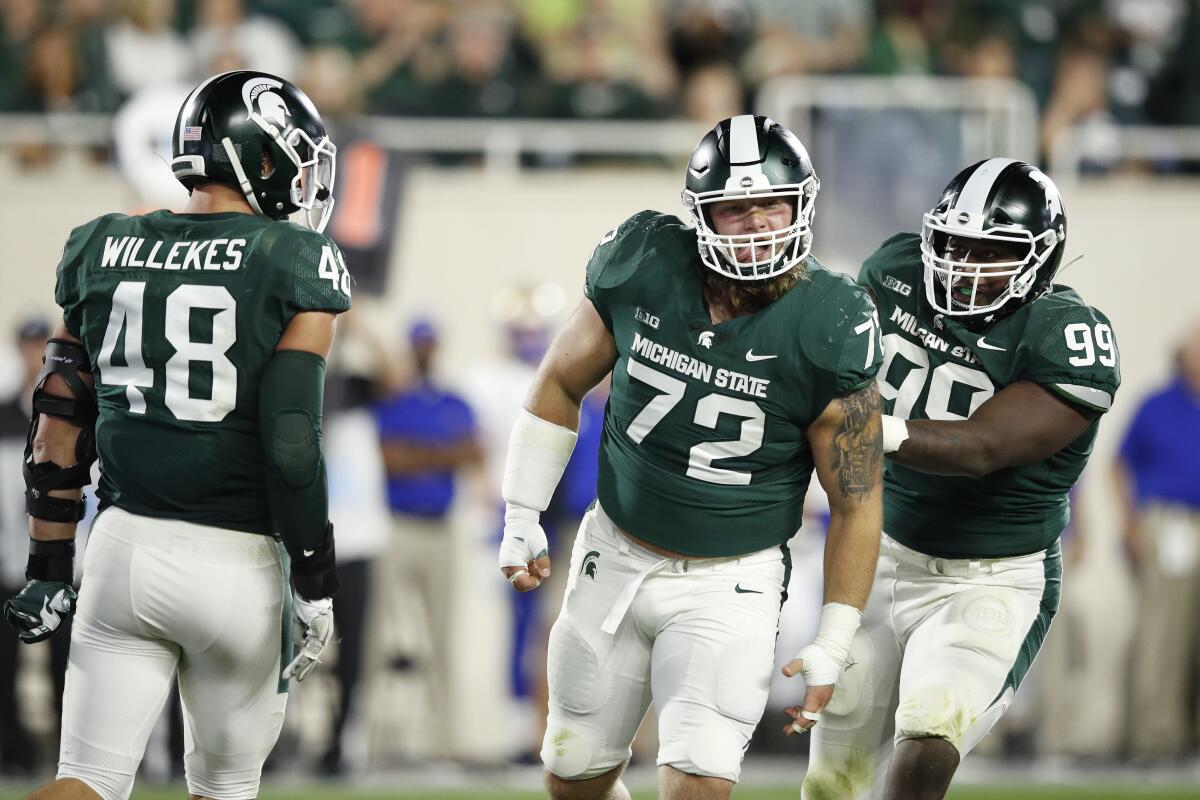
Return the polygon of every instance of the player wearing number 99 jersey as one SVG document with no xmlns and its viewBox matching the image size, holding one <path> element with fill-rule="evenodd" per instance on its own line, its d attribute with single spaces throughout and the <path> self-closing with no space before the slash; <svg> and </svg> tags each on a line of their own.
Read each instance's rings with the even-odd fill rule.
<svg viewBox="0 0 1200 800">
<path fill-rule="evenodd" d="M 191 741 L 185 764 L 189 793 L 213 799 L 257 797 L 260 770 L 280 731 L 289 677 L 306 677 L 332 634 L 332 600 L 337 580 L 320 437 L 324 367 L 338 315 L 350 306 L 350 279 L 337 247 L 320 232 L 332 201 L 334 149 L 310 100 L 291 84 L 264 73 L 241 71 L 211 77 L 188 95 L 176 122 L 172 168 L 192 195 L 185 212 L 103 216 L 72 231 L 59 264 L 55 297 L 64 318 L 47 352 L 25 459 L 32 544 L 26 587 L 4 610 L 28 642 L 49 636 L 74 606 L 71 584 L 74 525 L 83 514 L 79 491 L 97 454 L 100 462 L 99 511 L 89 540 L 68 668 L 58 780 L 37 796 L 127 798 L 148 736 L 177 677 Z M 301 621 L 306 640 L 293 658 L 292 613 Z M 306 227 L 285 219 L 302 210 Z"/>
<path fill-rule="evenodd" d="M 535 588 L 551 565 L 539 522 L 572 448 L 581 398 L 610 371 L 612 379 L 599 456 L 598 502 L 584 519 L 570 560 L 566 598 L 548 643 L 549 716 L 542 754 L 552 798 L 628 797 L 618 778 L 648 704 L 655 703 L 659 722 L 660 798 L 728 797 L 767 697 L 779 617 L 789 573 L 787 542 L 800 526 L 804 495 L 814 468 L 831 499 L 824 609 L 819 638 L 787 666 L 787 675 L 803 671 L 808 687 L 800 729 L 812 724 L 829 697 L 868 591 L 879 541 L 881 461 L 878 398 L 874 380 L 881 354 L 873 305 L 848 278 L 827 271 L 809 253 L 817 180 L 803 146 L 790 132 L 765 117 L 746 115 L 723 121 L 701 141 L 689 161 L 684 198 L 695 227 L 654 211 L 639 212 L 603 238 L 590 257 L 581 304 L 549 349 L 511 438 L 504 484 L 507 521 L 498 564 L 519 591 Z"/>
<path fill-rule="evenodd" d="M 1002 715 L 1040 647 L 1058 605 L 1061 565 L 1058 540 L 1069 516 L 1067 496 L 1091 453 L 1101 416 L 1110 408 L 1120 381 L 1116 341 L 1108 319 L 1068 287 L 1052 283 L 1066 245 L 1066 217 L 1057 188 L 1039 169 L 1018 161 L 996 157 L 971 166 L 955 177 L 924 221 L 922 234 L 894 235 L 866 260 L 858 278 L 878 302 L 885 356 L 878 383 L 884 400 L 885 493 L 884 535 L 876 581 L 846 669 L 824 722 L 816 729 L 804 798 L 942 797 L 958 763 Z"/>
</svg>

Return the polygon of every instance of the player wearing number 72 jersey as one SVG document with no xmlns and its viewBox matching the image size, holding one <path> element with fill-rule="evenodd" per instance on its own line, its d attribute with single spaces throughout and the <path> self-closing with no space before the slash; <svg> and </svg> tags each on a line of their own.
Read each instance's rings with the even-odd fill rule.
<svg viewBox="0 0 1200 800">
<path fill-rule="evenodd" d="M 185 212 L 103 216 L 72 231 L 57 271 L 56 299 L 64 318 L 47 351 L 26 457 L 31 548 L 27 587 L 5 605 L 5 615 L 29 642 L 49 636 L 75 605 L 71 585 L 74 525 L 83 515 L 79 492 L 98 453 L 100 511 L 89 538 L 67 672 L 58 780 L 35 795 L 39 798 L 127 798 L 150 731 L 177 677 L 190 735 L 185 767 L 190 795 L 213 799 L 257 797 L 260 770 L 281 729 L 288 678 L 308 675 L 332 633 L 332 599 L 337 581 L 320 438 L 324 368 L 337 314 L 349 309 L 349 276 L 335 245 L 320 233 L 331 205 L 334 149 L 310 100 L 292 85 L 264 73 L 242 71 L 213 76 L 188 95 L 176 122 L 172 169 L 192 194 Z M 292 657 L 292 611 L 306 629 L 303 648 Z M 303 210 L 308 227 L 293 224 L 284 217 Z"/>
<path fill-rule="evenodd" d="M 1067 495 L 1090 456 L 1101 416 L 1109 410 L 1120 381 L 1117 346 L 1108 319 L 1068 287 L 1052 283 L 1066 244 L 1066 217 L 1057 187 L 1033 165 L 996 157 L 973 165 L 956 176 L 924 219 L 922 235 L 900 234 L 888 240 L 863 264 L 859 281 L 877 300 L 886 355 L 878 377 L 884 403 L 885 493 L 884 533 L 875 585 L 834 699 L 816 730 L 802 796 L 811 800 L 942 798 L 959 762 L 1003 714 L 1040 647 L 1058 605 L 1061 573 L 1059 538 L 1069 514 Z"/>
<path fill-rule="evenodd" d="M 599 456 L 598 502 L 584 518 L 571 558 L 566 596 L 548 643 L 549 716 L 542 754 L 552 798 L 628 798 L 619 778 L 636 731 L 651 701 L 658 712 L 660 798 L 727 797 L 739 774 L 742 755 L 766 703 L 789 564 L 786 543 L 800 527 L 804 495 L 814 469 L 830 496 L 832 518 L 826 546 L 826 603 L 817 640 L 788 665 L 787 675 L 802 671 L 808 685 L 800 731 L 820 716 L 859 620 L 872 575 L 879 541 L 881 461 L 878 393 L 873 380 L 881 355 L 870 299 L 846 277 L 829 272 L 810 256 L 812 211 L 818 185 L 806 152 L 793 134 L 765 117 L 745 115 L 722 121 L 699 143 L 687 167 L 684 198 L 696 227 L 657 212 L 639 212 L 602 239 L 587 266 L 584 299 L 548 351 L 511 438 L 504 484 L 506 523 L 498 564 L 519 591 L 534 589 L 551 565 L 539 520 L 571 454 L 582 397 L 611 370 L 612 379 Z"/>
</svg>

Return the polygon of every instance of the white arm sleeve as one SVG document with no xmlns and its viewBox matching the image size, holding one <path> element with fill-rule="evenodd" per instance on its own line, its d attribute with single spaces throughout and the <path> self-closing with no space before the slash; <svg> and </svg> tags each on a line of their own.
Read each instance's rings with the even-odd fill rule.
<svg viewBox="0 0 1200 800">
<path fill-rule="evenodd" d="M 510 435 L 501 494 L 507 503 L 533 509 L 540 513 L 547 508 L 556 487 L 561 479 L 577 438 L 577 432 L 547 421 L 523 409 Z"/>
</svg>

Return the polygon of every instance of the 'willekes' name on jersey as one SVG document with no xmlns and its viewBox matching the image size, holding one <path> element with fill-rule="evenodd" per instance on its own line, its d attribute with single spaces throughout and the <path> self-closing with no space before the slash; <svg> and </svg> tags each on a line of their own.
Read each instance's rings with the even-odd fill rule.
<svg viewBox="0 0 1200 800">
<path fill-rule="evenodd" d="M 127 236 L 108 236 L 104 240 L 101 268 L 135 268 L 180 271 L 192 270 L 229 271 L 237 270 L 241 266 L 243 251 L 247 241 L 243 238 L 225 239 L 221 238 L 197 241 L 178 241 L 171 243 L 160 259 L 160 253 L 165 243 L 159 239 L 149 242 L 141 237 Z"/>
<path fill-rule="evenodd" d="M 651 362 L 721 388 L 727 388 L 753 397 L 766 398 L 770 380 L 758 378 L 723 368 L 714 368 L 712 365 L 648 339 L 635 332 L 632 351 Z"/>
</svg>

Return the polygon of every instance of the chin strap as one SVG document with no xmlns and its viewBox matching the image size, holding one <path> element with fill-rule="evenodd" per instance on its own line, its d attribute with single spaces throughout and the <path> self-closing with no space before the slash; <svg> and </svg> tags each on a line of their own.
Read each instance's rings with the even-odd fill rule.
<svg viewBox="0 0 1200 800">
<path fill-rule="evenodd" d="M 1059 268 L 1056 272 L 1054 277 L 1064 272 L 1068 268 L 1083 258 L 1085 254 L 1081 253 L 1070 260 L 1061 266 Z"/>
</svg>

